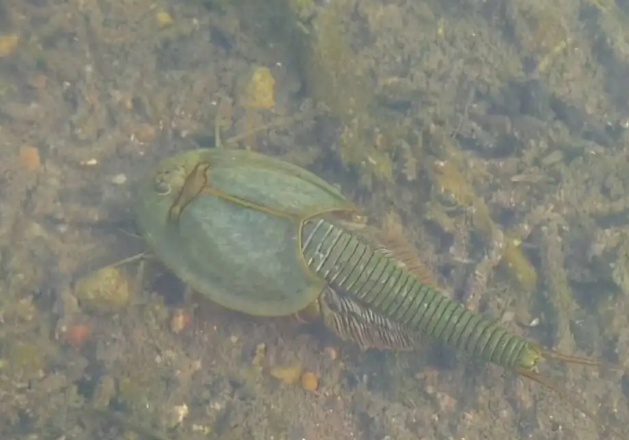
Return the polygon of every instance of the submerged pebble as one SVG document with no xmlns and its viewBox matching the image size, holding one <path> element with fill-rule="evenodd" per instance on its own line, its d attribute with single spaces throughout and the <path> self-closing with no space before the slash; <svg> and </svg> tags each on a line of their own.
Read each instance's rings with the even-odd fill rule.
<svg viewBox="0 0 629 440">
<path fill-rule="evenodd" d="M 81 307 L 95 313 L 103 314 L 116 313 L 121 311 L 126 307 L 130 300 L 131 294 L 131 286 L 126 274 L 118 268 L 109 266 L 102 268 L 93 272 L 78 280 L 75 286 L 75 294 L 80 303 Z"/>
</svg>

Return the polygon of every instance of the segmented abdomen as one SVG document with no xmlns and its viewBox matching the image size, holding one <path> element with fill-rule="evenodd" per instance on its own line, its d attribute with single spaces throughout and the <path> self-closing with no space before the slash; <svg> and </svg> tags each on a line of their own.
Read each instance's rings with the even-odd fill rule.
<svg viewBox="0 0 629 440">
<path fill-rule="evenodd" d="M 421 282 L 397 260 L 354 233 L 325 219 L 314 219 L 305 223 L 302 232 L 302 250 L 307 266 L 328 282 L 333 289 L 351 296 L 386 317 L 411 330 L 420 332 L 444 343 L 483 359 L 510 368 L 519 366 L 521 357 L 527 354 L 528 343 L 525 339 L 510 333 L 500 326 L 478 314 L 466 309 L 459 303 L 448 298 L 437 289 Z"/>
</svg>

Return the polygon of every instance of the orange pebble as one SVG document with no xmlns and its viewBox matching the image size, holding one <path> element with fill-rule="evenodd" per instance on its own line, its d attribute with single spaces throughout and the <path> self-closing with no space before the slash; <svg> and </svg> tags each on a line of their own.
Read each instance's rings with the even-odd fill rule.
<svg viewBox="0 0 629 440">
<path fill-rule="evenodd" d="M 15 50 L 17 46 L 20 38 L 16 35 L 0 35 L 0 58 L 6 56 L 10 55 Z"/>
<path fill-rule="evenodd" d="M 192 314 L 188 311 L 180 308 L 175 310 L 171 317 L 170 324 L 170 330 L 174 333 L 178 333 L 185 329 L 192 321 Z"/>
<path fill-rule="evenodd" d="M 38 149 L 34 147 L 30 146 L 23 146 L 20 150 L 20 158 L 25 168 L 30 171 L 36 171 L 40 166 L 40 157 Z"/>
<path fill-rule="evenodd" d="M 301 377 L 301 384 L 304 389 L 311 391 L 315 391 L 318 387 L 318 379 L 317 375 L 313 372 L 308 371 L 304 373 L 303 373 Z"/>
<path fill-rule="evenodd" d="M 85 341 L 89 338 L 90 332 L 90 326 L 82 324 L 80 325 L 74 325 L 67 328 L 64 338 L 66 342 L 78 349 L 82 346 Z"/>
</svg>

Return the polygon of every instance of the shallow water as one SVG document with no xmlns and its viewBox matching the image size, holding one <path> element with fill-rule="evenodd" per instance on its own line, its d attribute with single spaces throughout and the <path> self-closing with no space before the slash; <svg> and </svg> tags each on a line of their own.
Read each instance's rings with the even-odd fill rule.
<svg viewBox="0 0 629 440">
<path fill-rule="evenodd" d="M 555 394 L 516 375 L 431 344 L 415 353 L 362 352 L 316 326 L 297 326 L 293 321 L 255 319 L 226 311 L 192 294 L 154 262 L 130 263 L 83 284 L 75 282 L 101 267 L 144 250 L 142 240 L 135 233 L 130 188 L 163 157 L 215 142 L 216 117 L 226 148 L 250 148 L 308 167 L 362 205 L 375 223 L 401 230 L 435 280 L 456 298 L 523 336 L 568 353 L 629 365 L 629 136 L 629 4 L 619 0 L 541 2 L 537 0 L 433 1 L 332 0 L 209 1 L 0 0 L 0 436 L 9 439 L 364 439 L 597 439 L 596 425 Z M 561 384 L 607 424 L 629 436 L 622 422 L 629 414 L 629 379 L 624 373 L 545 363 L 540 372 Z M 302 371 L 316 372 L 319 382 L 316 391 L 304 389 L 298 379 Z"/>
</svg>

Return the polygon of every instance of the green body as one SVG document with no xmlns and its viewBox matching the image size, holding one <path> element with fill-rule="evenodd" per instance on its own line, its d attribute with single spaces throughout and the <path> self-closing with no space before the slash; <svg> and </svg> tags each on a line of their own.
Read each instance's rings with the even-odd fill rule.
<svg viewBox="0 0 629 440">
<path fill-rule="evenodd" d="M 314 303 L 320 306 L 324 322 L 343 338 L 357 341 L 366 347 L 412 348 L 418 335 L 427 336 L 506 367 L 514 367 L 526 362 L 528 343 L 446 297 L 438 290 L 425 284 L 369 236 L 345 221 L 348 213 L 355 212 L 355 207 L 335 188 L 311 173 L 288 163 L 249 151 L 218 149 L 207 149 L 188 152 L 162 161 L 154 174 L 140 184 L 136 207 L 138 224 L 152 251 L 182 280 L 217 303 L 234 310 L 258 316 L 281 316 L 297 313 Z M 169 210 L 175 204 L 187 178 L 199 163 L 208 164 L 200 188 L 209 188 L 225 196 L 203 192 L 190 194 L 190 200 L 174 218 L 169 218 Z"/>
</svg>

